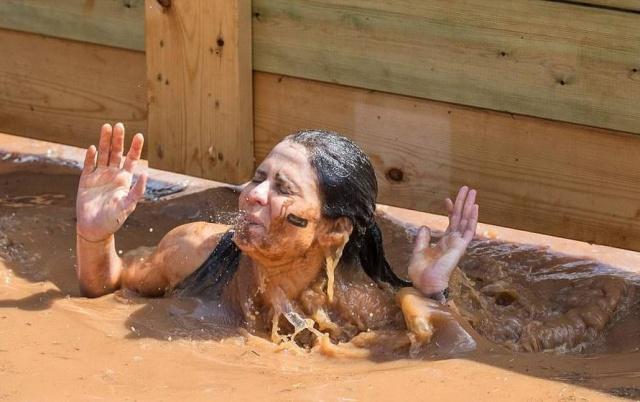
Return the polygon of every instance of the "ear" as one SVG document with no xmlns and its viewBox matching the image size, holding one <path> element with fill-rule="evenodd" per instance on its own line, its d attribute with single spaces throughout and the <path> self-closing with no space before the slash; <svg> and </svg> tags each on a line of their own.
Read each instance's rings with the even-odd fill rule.
<svg viewBox="0 0 640 402">
<path fill-rule="evenodd" d="M 353 230 L 353 225 L 350 219 L 346 217 L 341 217 L 336 219 L 323 219 L 318 228 L 318 234 L 317 236 L 319 244 L 326 249 L 344 246 L 347 242 Z"/>
</svg>

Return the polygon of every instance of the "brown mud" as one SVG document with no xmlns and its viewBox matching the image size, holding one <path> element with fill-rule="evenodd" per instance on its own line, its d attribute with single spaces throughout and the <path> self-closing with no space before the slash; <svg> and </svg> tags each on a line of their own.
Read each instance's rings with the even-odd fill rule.
<svg viewBox="0 0 640 402">
<path fill-rule="evenodd" d="M 332 358 L 273 345 L 268 339 L 244 334 L 218 305 L 191 300 L 145 299 L 125 290 L 97 299 L 80 298 L 75 272 L 75 237 L 74 202 L 79 170 L 72 164 L 46 164 L 36 159 L 7 157 L 0 169 L 0 400 L 271 400 L 423 400 L 427 399 L 484 400 L 597 400 L 618 397 L 640 399 L 640 294 L 638 274 L 597 262 L 553 253 L 545 248 L 486 239 L 475 240 L 452 281 L 455 308 L 464 327 L 475 336 L 477 350 L 445 356 L 434 347 L 410 360 L 405 352 L 386 356 L 383 360 L 355 358 Z M 117 248 L 125 252 L 140 246 L 154 246 L 167 231 L 182 223 L 201 220 L 228 223 L 234 219 L 238 195 L 229 189 L 216 188 L 171 199 L 142 203 L 117 235 Z M 400 275 L 407 263 L 416 228 L 380 218 L 389 259 Z M 352 307 L 360 304 L 358 288 L 345 288 L 337 273 L 335 292 L 352 294 Z M 381 315 L 394 313 L 393 299 L 382 300 L 377 308 Z"/>
</svg>

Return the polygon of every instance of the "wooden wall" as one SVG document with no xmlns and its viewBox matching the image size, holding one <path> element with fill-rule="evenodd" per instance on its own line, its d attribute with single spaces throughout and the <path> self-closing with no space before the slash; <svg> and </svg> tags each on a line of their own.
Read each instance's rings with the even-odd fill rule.
<svg viewBox="0 0 640 402">
<path fill-rule="evenodd" d="M 254 115 L 255 157 L 258 164 L 274 144 L 287 133 L 303 128 L 329 128 L 353 137 L 373 159 L 380 183 L 380 201 L 388 204 L 442 213 L 442 199 L 464 183 L 479 188 L 482 222 L 640 250 L 640 120 L 640 40 L 640 17 L 638 3 L 632 0 L 549 1 L 535 0 L 450 2 L 443 0 L 370 2 L 362 0 L 253 0 Z M 144 131 L 147 109 L 142 0 L 62 0 L 54 7 L 46 0 L 0 1 L 0 50 L 14 57 L 0 59 L 0 130 L 83 146 L 93 142 L 101 121 L 123 120 L 133 129 Z"/>
<path fill-rule="evenodd" d="M 640 137 L 633 135 L 528 117 L 497 112 L 325 83 L 256 72 L 254 76 L 256 156 L 259 162 L 285 134 L 304 128 L 328 128 L 348 135 L 363 147 L 374 163 L 380 187 L 379 200 L 383 203 L 444 214 L 443 198 L 453 195 L 459 186 L 467 184 L 478 188 L 482 222 L 640 250 Z"/>
<path fill-rule="evenodd" d="M 635 133 L 640 133 L 640 111 L 635 104 L 640 95 L 640 8 L 637 0 L 604 0 L 570 1 L 516 0 L 504 1 L 470 0 L 453 4 L 448 0 L 409 1 L 399 0 L 376 2 L 365 0 L 253 0 L 253 65 L 256 70 L 394 93 Z M 136 50 L 144 50 L 144 0 L 7 0 L 0 3 L 0 27 Z"/>
<path fill-rule="evenodd" d="M 123 121 L 129 133 L 146 132 L 147 100 L 145 57 L 144 53 L 81 42 L 71 41 L 28 33 L 0 29 L 0 82 L 0 132 L 20 135 L 84 147 L 96 142 L 101 125 L 106 121 L 113 122 Z"/>
<path fill-rule="evenodd" d="M 591 6 L 595 8 L 599 8 L 612 10 L 619 11 L 640 11 L 640 3 L 636 0 L 549 0 L 555 2 L 573 4 L 583 6 Z"/>
<path fill-rule="evenodd" d="M 449 0 L 410 1 L 326 0 L 318 1 L 254 0 L 254 66 L 257 70 L 491 109 L 632 132 L 640 134 L 640 109 L 635 105 L 640 94 L 640 14 L 629 12 L 622 12 L 548 1 L 516 0 L 504 1 L 470 0 L 453 3 Z"/>
<path fill-rule="evenodd" d="M 0 27 L 8 29 L 34 33 L 55 37 L 141 51 L 144 51 L 144 0 L 1 0 L 0 5 Z"/>
</svg>

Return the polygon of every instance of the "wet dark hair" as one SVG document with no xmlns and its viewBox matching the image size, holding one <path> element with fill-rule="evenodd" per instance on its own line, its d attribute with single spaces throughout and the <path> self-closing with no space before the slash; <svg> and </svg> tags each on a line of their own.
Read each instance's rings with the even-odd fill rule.
<svg viewBox="0 0 640 402">
<path fill-rule="evenodd" d="M 288 136 L 284 139 L 303 146 L 309 154 L 309 162 L 316 173 L 322 199 L 322 215 L 327 218 L 334 219 L 346 217 L 353 223 L 353 231 L 343 252 L 342 258 L 344 263 L 358 262 L 370 278 L 377 282 L 384 282 L 396 287 L 411 286 L 411 283 L 400 278 L 394 273 L 386 259 L 382 243 L 382 235 L 374 217 L 378 187 L 374 169 L 368 157 L 353 141 L 332 131 L 318 130 L 303 130 Z"/>
<path fill-rule="evenodd" d="M 382 241 L 382 235 L 374 216 L 378 188 L 374 170 L 369 159 L 359 147 L 350 140 L 334 132 L 319 130 L 304 130 L 291 135 L 284 139 L 304 146 L 308 152 L 310 165 L 316 172 L 322 199 L 322 215 L 327 218 L 334 219 L 346 217 L 353 223 L 353 231 L 343 252 L 342 263 L 357 263 L 369 277 L 378 283 L 386 283 L 394 287 L 411 286 L 411 283 L 399 278 L 392 270 L 385 257 Z M 171 293 L 183 297 L 204 297 L 216 300 L 220 298 L 224 290 L 238 270 L 241 252 L 233 240 L 234 234 L 232 230 L 225 234 L 212 253 L 200 267 L 175 286 Z"/>
</svg>

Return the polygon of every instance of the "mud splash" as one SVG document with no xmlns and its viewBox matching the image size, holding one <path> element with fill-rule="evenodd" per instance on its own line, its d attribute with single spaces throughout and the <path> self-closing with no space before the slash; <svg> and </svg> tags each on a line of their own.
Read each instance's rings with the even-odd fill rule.
<svg viewBox="0 0 640 402">
<path fill-rule="evenodd" d="M 580 398 L 598 399 L 604 396 L 595 390 L 630 398 L 640 398 L 640 312 L 637 277 L 594 262 L 550 253 L 545 249 L 486 240 L 475 242 L 454 281 L 454 300 L 466 330 L 473 333 L 479 349 L 454 359 L 423 361 L 443 356 L 431 350 L 416 360 L 404 361 L 411 339 L 397 345 L 395 335 L 379 331 L 374 340 L 365 329 L 375 326 L 396 328 L 406 325 L 392 295 L 370 292 L 367 283 L 337 270 L 334 288 L 337 311 L 363 311 L 349 326 L 341 322 L 311 299 L 326 292 L 327 281 L 321 281 L 300 298 L 302 312 L 321 324 L 321 331 L 359 346 L 394 351 L 381 363 L 360 359 L 336 360 L 280 348 L 266 339 L 238 330 L 238 323 L 221 305 L 194 300 L 143 299 L 125 290 L 96 300 L 80 299 L 74 269 L 74 200 L 78 177 L 74 166 L 45 167 L 40 162 L 0 165 L 0 382 L 0 399 L 14 400 L 37 399 L 136 399 L 141 400 L 250 398 L 314 400 L 424 399 L 426 393 L 439 398 L 506 399 L 517 393 L 540 399 L 569 400 Z M 155 246 L 164 233 L 181 223 L 202 220 L 230 223 L 237 204 L 236 193 L 222 189 L 214 189 L 173 200 L 143 204 L 131 217 L 116 240 L 123 253 L 138 246 Z M 392 266 L 405 267 L 415 230 L 381 220 Z M 519 353 L 545 349 L 555 353 Z"/>
<path fill-rule="evenodd" d="M 471 322 L 475 329 L 490 340 L 514 350 L 531 351 L 554 350 L 560 352 L 586 352 L 595 350 L 606 351 L 606 344 L 614 344 L 631 351 L 640 347 L 640 339 L 630 343 L 625 339 L 615 339 L 618 332 L 612 329 L 619 325 L 624 325 L 631 314 L 640 307 L 639 288 L 637 280 L 618 276 L 612 268 L 591 261 L 550 254 L 544 250 L 523 246 L 487 241 L 475 244 L 469 255 L 461 265 L 462 270 L 461 277 L 456 283 L 460 296 L 458 304 L 464 317 Z"/>
</svg>

